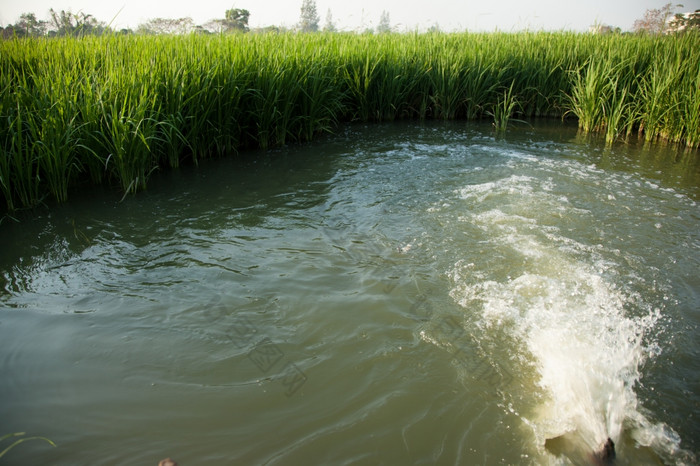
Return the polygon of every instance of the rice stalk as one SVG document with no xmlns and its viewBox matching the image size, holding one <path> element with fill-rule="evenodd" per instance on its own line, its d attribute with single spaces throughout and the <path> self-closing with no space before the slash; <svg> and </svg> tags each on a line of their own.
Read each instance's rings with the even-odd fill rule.
<svg viewBox="0 0 700 466">
<path fill-rule="evenodd" d="M 493 125 L 497 131 L 505 131 L 508 125 L 511 120 L 516 108 L 520 108 L 520 103 L 517 96 L 513 92 L 514 83 L 511 83 L 510 87 L 504 90 L 502 96 L 498 98 L 498 102 L 494 105 L 493 105 L 491 110 L 486 112 L 489 115 L 493 117 L 494 121 Z M 525 122 L 521 120 L 517 120 L 515 121 Z"/>
<path fill-rule="evenodd" d="M 108 154 L 105 167 L 109 169 L 111 176 L 119 181 L 122 191 L 126 194 L 133 193 L 146 188 L 147 178 L 157 167 L 151 151 L 151 144 L 154 140 L 156 135 L 157 123 L 149 114 L 149 103 L 148 96 L 143 92 L 138 96 L 130 89 L 126 87 L 122 94 L 110 102 L 102 104 L 102 131 L 96 135 L 103 150 Z"/>
</svg>

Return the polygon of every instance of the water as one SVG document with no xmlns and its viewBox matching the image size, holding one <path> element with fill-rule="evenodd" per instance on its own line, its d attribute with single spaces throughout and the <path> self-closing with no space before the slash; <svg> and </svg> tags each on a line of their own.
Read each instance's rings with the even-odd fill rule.
<svg viewBox="0 0 700 466">
<path fill-rule="evenodd" d="M 557 124 L 515 129 L 497 138 L 489 126 L 463 122 L 352 127 L 312 145 L 201 163 L 200 168 L 157 174 L 146 192 L 119 202 L 115 192 L 96 192 L 18 223 L 2 222 L 0 265 L 0 434 L 18 432 L 49 437 L 58 447 L 35 440 L 18 445 L 0 461 L 4 464 L 154 464 L 169 455 L 183 464 L 587 464 L 609 436 L 616 444 L 618 464 L 694 464 L 700 449 L 698 373 L 700 306 L 700 164 L 668 148 L 621 145 L 608 149 Z"/>
</svg>

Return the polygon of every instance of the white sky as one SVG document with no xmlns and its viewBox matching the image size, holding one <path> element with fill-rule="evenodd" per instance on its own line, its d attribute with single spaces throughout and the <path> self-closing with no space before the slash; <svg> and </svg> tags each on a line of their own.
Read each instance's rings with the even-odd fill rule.
<svg viewBox="0 0 700 466">
<path fill-rule="evenodd" d="M 591 24 L 607 24 L 630 31 L 634 21 L 642 17 L 647 9 L 660 8 L 670 0 L 406 0 L 316 0 L 317 8 L 323 27 L 329 8 L 337 28 L 341 30 L 362 30 L 376 26 L 383 10 L 389 11 L 392 26 L 401 31 L 427 28 L 437 23 L 443 31 L 464 30 L 480 31 L 551 30 L 565 30 L 586 31 Z M 48 19 L 48 8 L 91 14 L 99 20 L 109 23 L 114 19 L 112 27 L 118 28 L 129 27 L 134 28 L 149 19 L 157 17 L 172 18 L 191 17 L 197 25 L 215 18 L 222 18 L 228 8 L 243 8 L 251 12 L 249 23 L 251 27 L 278 25 L 292 27 L 298 22 L 302 0 L 102 0 L 0 0 L 0 26 L 15 23 L 21 13 L 33 12 L 41 19 Z M 700 8 L 700 0 L 675 0 L 684 4 L 682 11 L 693 11 Z"/>
</svg>

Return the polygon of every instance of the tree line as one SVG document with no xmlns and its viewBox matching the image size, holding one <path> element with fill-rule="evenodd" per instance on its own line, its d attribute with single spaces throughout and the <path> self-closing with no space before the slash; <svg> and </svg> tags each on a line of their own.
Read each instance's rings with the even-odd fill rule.
<svg viewBox="0 0 700 466">
<path fill-rule="evenodd" d="M 700 9 L 690 13 L 674 13 L 674 10 L 683 8 L 682 4 L 669 3 L 658 9 L 647 9 L 643 17 L 635 21 L 633 27 L 633 31 L 637 32 L 654 34 L 675 33 L 685 32 L 691 30 L 700 30 Z"/>
<path fill-rule="evenodd" d="M 136 30 L 128 29 L 116 30 L 106 23 L 98 20 L 92 15 L 81 12 L 77 13 L 63 10 L 58 12 L 53 9 L 49 9 L 49 20 L 39 20 L 35 13 L 23 13 L 17 22 L 0 29 L 0 33 L 3 38 L 20 37 L 53 37 L 113 34 L 182 34 L 194 32 L 209 33 L 247 32 L 250 13 L 244 9 L 233 8 L 225 11 L 224 18 L 213 19 L 202 25 L 196 25 L 192 19 L 188 17 L 175 19 L 165 18 L 153 18 L 139 25 Z"/>
<path fill-rule="evenodd" d="M 213 19 L 201 25 L 195 24 L 191 17 L 171 19 L 167 18 L 153 18 L 139 25 L 136 30 L 128 29 L 115 30 L 107 23 L 100 21 L 90 14 L 50 9 L 48 20 L 38 19 L 35 13 L 23 13 L 15 24 L 0 28 L 0 36 L 4 38 L 21 37 L 51 37 L 114 34 L 144 34 L 148 35 L 200 33 L 204 34 L 250 32 L 249 23 L 250 13 L 247 9 L 232 8 L 226 10 L 223 18 Z M 690 13 L 673 13 L 684 5 L 668 3 L 659 9 L 648 9 L 643 17 L 634 22 L 633 32 L 656 34 L 686 32 L 690 30 L 700 30 L 700 10 Z M 326 14 L 325 23 L 322 29 L 315 0 L 302 0 L 299 22 L 291 30 L 302 32 L 337 31 L 330 8 Z M 376 29 L 366 28 L 363 33 L 387 33 L 396 30 L 391 26 L 389 12 L 382 11 Z M 598 25 L 590 29 L 596 32 L 619 32 L 619 28 Z M 270 26 L 254 31 L 271 32 L 282 32 L 288 29 L 276 26 Z M 439 31 L 439 25 L 435 24 L 429 31 Z"/>
<path fill-rule="evenodd" d="M 23 13 L 16 23 L 0 29 L 0 34 L 3 38 L 22 37 L 54 37 L 111 34 L 143 34 L 147 35 L 201 33 L 203 34 L 249 32 L 250 11 L 239 8 L 232 8 L 225 11 L 224 17 L 210 20 L 203 24 L 196 24 L 191 17 L 175 18 L 154 18 L 138 25 L 136 29 L 127 29 L 115 30 L 109 24 L 98 20 L 92 15 L 81 12 L 75 14 L 71 11 L 49 9 L 49 20 L 39 19 L 35 13 Z M 316 32 L 321 30 L 315 0 L 303 0 L 301 8 L 299 23 L 292 29 L 301 32 Z M 389 13 L 384 10 L 376 32 L 391 32 Z M 329 8 L 323 30 L 331 32 L 337 31 Z M 269 26 L 255 31 L 272 32 L 281 32 L 287 30 L 283 27 Z"/>
</svg>

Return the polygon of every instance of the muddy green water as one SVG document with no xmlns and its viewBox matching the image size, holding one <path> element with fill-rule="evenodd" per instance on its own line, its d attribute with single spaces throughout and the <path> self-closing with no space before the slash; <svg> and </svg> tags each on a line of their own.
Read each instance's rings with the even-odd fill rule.
<svg viewBox="0 0 700 466">
<path fill-rule="evenodd" d="M 353 126 L 311 145 L 202 163 L 199 167 L 155 175 L 147 192 L 120 201 L 114 192 L 97 192 L 16 223 L 5 221 L 0 225 L 0 433 L 20 432 L 52 438 L 56 448 L 39 441 L 23 442 L 1 459 L 0 464 L 104 465 L 152 465 L 169 455 L 182 465 L 257 464 L 591 464 L 591 454 L 610 436 L 617 446 L 617 464 L 694 464 L 700 449 L 700 273 L 700 166 L 696 157 L 684 157 L 667 148 L 629 144 L 608 149 L 559 124 L 514 129 L 497 138 L 490 126 L 463 122 Z"/>
</svg>

